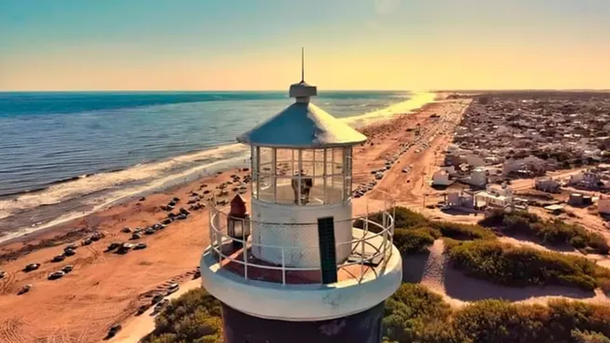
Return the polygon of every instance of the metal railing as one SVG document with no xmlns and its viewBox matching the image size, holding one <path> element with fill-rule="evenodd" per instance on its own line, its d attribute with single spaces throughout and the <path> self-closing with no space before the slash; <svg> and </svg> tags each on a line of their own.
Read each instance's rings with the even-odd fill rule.
<svg viewBox="0 0 610 343">
<path fill-rule="evenodd" d="M 245 278 L 282 284 L 321 283 L 321 267 L 318 260 L 317 266 L 295 266 L 291 260 L 291 256 L 315 255 L 319 257 L 319 245 L 293 246 L 260 244 L 253 241 L 252 236 L 248 236 L 248 228 L 255 230 L 274 228 L 282 230 L 302 230 L 306 227 L 316 227 L 309 232 L 317 234 L 317 223 L 281 223 L 257 222 L 250 219 L 232 218 L 225 211 L 210 204 L 210 223 L 209 227 L 210 243 L 209 250 L 218 261 L 220 268 L 225 268 Z M 340 281 L 355 279 L 360 283 L 365 277 L 376 277 L 378 272 L 384 268 L 392 253 L 394 225 L 393 205 L 369 215 L 368 211 L 362 216 L 346 220 L 335 221 L 335 227 L 349 223 L 352 232 L 351 239 L 334 244 L 337 251 L 349 251 L 346 258 L 338 262 L 336 266 Z M 259 257 L 262 250 L 268 251 L 276 251 L 274 262 Z M 229 230 L 228 219 L 233 220 L 237 227 L 241 226 L 241 233 L 236 236 L 234 230 Z"/>
</svg>

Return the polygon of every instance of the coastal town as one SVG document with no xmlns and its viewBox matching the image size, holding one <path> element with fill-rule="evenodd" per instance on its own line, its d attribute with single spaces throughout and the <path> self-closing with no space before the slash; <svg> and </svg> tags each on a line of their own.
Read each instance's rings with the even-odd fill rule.
<svg viewBox="0 0 610 343">
<path fill-rule="evenodd" d="M 369 139 L 353 148 L 352 194 L 354 215 L 374 211 L 375 207 L 391 198 L 391 204 L 423 215 L 431 222 L 447 222 L 471 225 L 498 213 L 526 213 L 579 226 L 610 241 L 610 97 L 608 93 L 574 93 L 499 92 L 465 94 L 439 93 L 436 100 L 411 113 L 397 113 L 391 118 L 359 128 Z M 203 249 L 211 243 L 208 231 L 210 207 L 228 205 L 237 196 L 250 202 L 252 171 L 248 165 L 228 170 L 160 192 L 142 196 L 48 230 L 5 243 L 1 249 L 1 315 L 0 340 L 8 342 L 26 342 L 31 337 L 45 337 L 72 342 L 96 341 L 111 333 L 115 342 L 130 342 L 155 330 L 154 316 L 162 313 L 169 301 L 201 285 L 198 263 Z M 596 288 L 595 293 L 574 290 L 518 289 L 475 279 L 446 266 L 448 246 L 438 237 L 423 255 L 403 255 L 403 281 L 422 284 L 457 309 L 477 300 L 505 297 L 519 303 L 545 304 L 550 298 L 579 299 L 588 303 L 609 303 L 608 297 Z M 584 243 L 564 253 L 581 257 L 610 269 L 610 259 L 599 245 Z M 536 239 L 520 240 L 502 227 L 484 227 L 502 242 L 548 251 L 555 249 Z M 460 292 L 455 280 L 479 290 L 479 294 Z M 450 284 L 447 275 L 451 275 L 455 283 Z"/>
<path fill-rule="evenodd" d="M 542 94 L 534 93 L 479 95 L 466 112 L 461 122 L 456 128 L 453 142 L 448 146 L 443 164 L 431 177 L 431 186 L 445 188 L 444 207 L 469 211 L 492 207 L 525 209 L 529 204 L 544 208 L 553 213 L 561 212 L 564 207 L 588 208 L 585 213 L 600 217 L 599 224 L 609 213 L 610 171 L 610 98 L 604 93 L 582 93 L 573 92 Z"/>
</svg>

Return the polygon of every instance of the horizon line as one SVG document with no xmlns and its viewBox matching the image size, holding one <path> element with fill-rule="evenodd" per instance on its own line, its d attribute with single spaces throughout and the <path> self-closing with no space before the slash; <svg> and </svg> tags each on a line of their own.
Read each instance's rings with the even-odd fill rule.
<svg viewBox="0 0 610 343">
<path fill-rule="evenodd" d="M 430 89 L 432 90 L 401 89 L 323 89 L 322 92 L 332 91 L 355 92 L 371 92 L 375 91 L 400 92 L 428 92 L 432 93 L 467 92 L 486 92 L 509 91 L 579 91 L 602 92 L 610 92 L 610 88 L 511 88 L 465 89 Z M 211 92 L 289 92 L 284 89 L 250 90 L 245 89 L 235 90 L 219 89 L 183 90 L 179 89 L 173 90 L 169 89 L 165 90 L 149 90 L 143 89 L 121 90 L 102 89 L 100 90 L 0 90 L 0 93 L 88 93 L 86 92 L 95 93 L 115 93 L 119 92 L 124 93 L 157 93 L 178 92 L 182 93 Z"/>
</svg>

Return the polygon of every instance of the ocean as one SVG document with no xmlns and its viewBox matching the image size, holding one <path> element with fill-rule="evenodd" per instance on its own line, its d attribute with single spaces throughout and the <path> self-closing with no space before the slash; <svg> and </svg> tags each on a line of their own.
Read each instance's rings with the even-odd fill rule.
<svg viewBox="0 0 610 343">
<path fill-rule="evenodd" d="M 244 146 L 235 143 L 235 137 L 274 115 L 293 102 L 285 92 L 260 92 L 18 92 L 0 93 L 0 230 L 4 235 L 1 241 L 88 213 L 130 196 L 188 181 L 223 168 L 248 163 L 247 151 Z M 327 91 L 314 98 L 313 102 L 335 116 L 355 127 L 399 113 L 409 112 L 434 99 L 434 94 L 399 91 Z"/>
</svg>

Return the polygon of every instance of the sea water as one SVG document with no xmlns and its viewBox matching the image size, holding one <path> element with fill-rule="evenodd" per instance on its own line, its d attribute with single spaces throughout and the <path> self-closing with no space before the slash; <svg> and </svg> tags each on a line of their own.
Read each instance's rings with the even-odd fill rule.
<svg viewBox="0 0 610 343">
<path fill-rule="evenodd" d="M 247 163 L 247 151 L 244 146 L 235 143 L 235 137 L 269 118 L 292 103 L 285 92 L 36 92 L 26 93 L 0 93 L 0 231 L 6 235 L 2 240 L 85 214 L 131 195 L 190 180 L 222 167 Z M 323 91 L 312 101 L 328 112 L 355 127 L 399 113 L 409 112 L 434 99 L 434 94 L 399 91 Z"/>
</svg>

